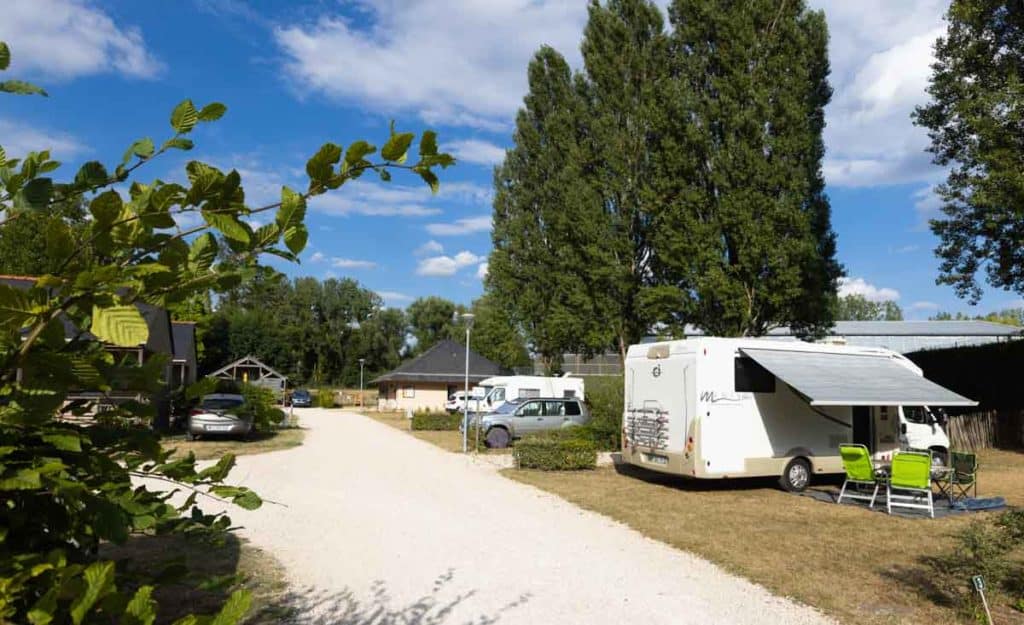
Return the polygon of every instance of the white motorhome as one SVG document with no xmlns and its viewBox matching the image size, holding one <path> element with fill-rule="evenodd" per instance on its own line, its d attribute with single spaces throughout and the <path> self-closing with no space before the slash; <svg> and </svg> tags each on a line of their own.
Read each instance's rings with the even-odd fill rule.
<svg viewBox="0 0 1024 625">
<path fill-rule="evenodd" d="M 865 444 L 877 459 L 885 460 L 902 447 L 932 448 L 941 459 L 948 450 L 948 441 L 930 407 L 977 405 L 972 401 L 925 379 L 920 369 L 905 357 L 889 350 L 761 339 L 699 338 L 630 346 L 626 360 L 622 458 L 632 464 L 658 471 L 698 478 L 780 476 L 780 484 L 788 490 L 803 490 L 814 474 L 842 473 L 838 445 L 849 442 Z"/>
<path fill-rule="evenodd" d="M 478 412 L 492 412 L 509 400 L 524 398 L 544 397 L 553 398 L 573 398 L 584 399 L 584 380 L 578 377 L 518 376 L 496 376 L 483 380 L 474 390 L 474 398 L 478 399 Z"/>
</svg>

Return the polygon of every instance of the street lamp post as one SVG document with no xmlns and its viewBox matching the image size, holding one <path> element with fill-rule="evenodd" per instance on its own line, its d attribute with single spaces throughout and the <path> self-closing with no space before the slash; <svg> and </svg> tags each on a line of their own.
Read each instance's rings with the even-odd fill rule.
<svg viewBox="0 0 1024 625">
<path fill-rule="evenodd" d="M 360 370 L 360 408 L 364 410 L 364 395 L 363 372 L 364 368 L 365 358 L 359 358 Z"/>
<path fill-rule="evenodd" d="M 470 334 L 474 317 L 473 313 L 463 313 L 459 316 L 466 324 L 465 378 L 464 381 L 464 398 L 463 396 L 464 407 L 463 438 L 462 442 L 463 454 L 468 451 L 469 406 L 469 396 L 468 392 L 469 370 Z"/>
</svg>

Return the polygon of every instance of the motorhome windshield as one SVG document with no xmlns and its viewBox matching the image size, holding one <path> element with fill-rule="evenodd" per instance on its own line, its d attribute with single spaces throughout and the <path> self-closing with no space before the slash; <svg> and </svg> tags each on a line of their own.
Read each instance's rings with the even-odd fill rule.
<svg viewBox="0 0 1024 625">
<path fill-rule="evenodd" d="M 905 419 L 911 423 L 924 424 L 928 424 L 939 421 L 928 406 L 903 406 L 903 411 Z"/>
</svg>

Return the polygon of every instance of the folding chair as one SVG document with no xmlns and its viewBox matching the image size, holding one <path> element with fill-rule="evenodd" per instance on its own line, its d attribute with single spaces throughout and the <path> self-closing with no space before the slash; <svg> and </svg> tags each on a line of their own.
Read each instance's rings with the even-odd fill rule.
<svg viewBox="0 0 1024 625">
<path fill-rule="evenodd" d="M 900 452 L 893 456 L 890 476 L 886 486 L 887 502 L 887 511 L 891 516 L 893 507 L 920 509 L 928 510 L 930 517 L 934 519 L 934 510 L 931 483 L 931 454 L 918 452 Z M 927 503 L 917 503 L 923 498 L 927 499 Z M 902 492 L 894 495 L 893 490 Z"/>
<path fill-rule="evenodd" d="M 843 498 L 869 500 L 869 508 L 873 508 L 880 487 L 867 446 L 854 444 L 840 444 L 839 449 L 846 477 L 836 503 L 841 503 Z M 871 495 L 860 492 L 860 487 L 874 488 Z M 852 492 L 847 493 L 847 487 L 853 485 Z"/>
<path fill-rule="evenodd" d="M 973 497 L 977 499 L 977 458 L 975 453 L 951 452 L 950 457 L 951 470 L 950 489 L 950 500 L 967 498 L 970 491 Z"/>
</svg>

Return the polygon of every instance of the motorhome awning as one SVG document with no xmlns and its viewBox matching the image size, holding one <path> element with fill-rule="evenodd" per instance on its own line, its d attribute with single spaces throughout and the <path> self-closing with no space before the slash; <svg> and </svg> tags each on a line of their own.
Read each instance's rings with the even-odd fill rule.
<svg viewBox="0 0 1024 625">
<path fill-rule="evenodd" d="M 878 355 L 797 351 L 759 348 L 741 348 L 741 352 L 752 359 L 806 397 L 811 405 L 820 406 L 894 405 L 973 406 L 977 403 L 930 381 L 885 355 Z"/>
</svg>

